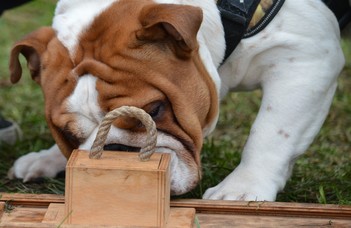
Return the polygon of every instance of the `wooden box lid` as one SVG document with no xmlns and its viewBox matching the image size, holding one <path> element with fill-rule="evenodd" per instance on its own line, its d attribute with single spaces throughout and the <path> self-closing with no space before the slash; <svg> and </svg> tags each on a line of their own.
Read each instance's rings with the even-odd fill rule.
<svg viewBox="0 0 351 228">
<path fill-rule="evenodd" d="M 158 153 L 154 153 L 149 160 L 145 162 L 140 160 L 137 153 L 129 152 L 118 152 L 104 151 L 102 157 L 99 159 L 89 159 L 89 151 L 79 150 L 74 150 L 67 164 L 66 168 L 73 167 L 89 168 L 108 169 L 113 169 L 136 170 L 149 170 L 147 171 L 156 170 L 166 170 L 168 166 L 170 161 L 170 154 Z"/>
</svg>

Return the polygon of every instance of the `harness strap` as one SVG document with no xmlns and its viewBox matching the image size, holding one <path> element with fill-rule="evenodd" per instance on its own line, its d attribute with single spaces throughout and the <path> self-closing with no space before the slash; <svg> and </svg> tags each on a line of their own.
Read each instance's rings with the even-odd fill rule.
<svg viewBox="0 0 351 228">
<path fill-rule="evenodd" d="M 351 20 L 351 6 L 349 1 L 347 0 L 323 0 L 323 1 L 330 9 L 335 15 L 337 17 L 339 24 L 340 28 L 343 29 Z"/>
<path fill-rule="evenodd" d="M 226 45 L 226 48 L 224 60 L 228 58 L 229 56 L 234 50 L 246 32 L 252 17 L 257 7 L 261 0 L 218 0 L 217 5 L 218 9 L 219 9 L 224 29 Z"/>
<path fill-rule="evenodd" d="M 263 17 L 261 18 L 259 22 L 252 27 L 248 28 L 248 29 L 244 35 L 243 38 L 247 38 L 255 35 L 265 28 L 273 19 L 275 16 L 279 11 L 285 1 L 286 0 L 273 0 L 272 3 L 272 4 L 269 9 L 266 10 Z"/>
</svg>

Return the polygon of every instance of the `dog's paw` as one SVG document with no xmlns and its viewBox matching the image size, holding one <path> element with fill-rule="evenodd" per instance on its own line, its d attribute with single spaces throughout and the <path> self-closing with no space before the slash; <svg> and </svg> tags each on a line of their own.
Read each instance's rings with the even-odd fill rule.
<svg viewBox="0 0 351 228">
<path fill-rule="evenodd" d="M 32 152 L 22 156 L 16 160 L 13 166 L 8 173 L 8 178 L 11 179 L 17 178 L 19 179 L 23 179 L 23 182 L 31 181 L 41 177 L 55 177 L 59 172 L 64 170 L 67 161 L 65 157 L 61 153 L 56 144 L 54 146 L 47 150 L 42 150 L 39 152 Z"/>
<path fill-rule="evenodd" d="M 239 171 L 241 169 L 236 169 L 220 183 L 216 186 L 208 189 L 203 196 L 204 199 L 219 200 L 229 200 L 252 201 L 273 201 L 276 199 L 276 195 L 278 191 L 276 185 L 272 183 L 268 183 L 268 181 L 258 175 L 251 175 L 247 173 Z"/>
</svg>

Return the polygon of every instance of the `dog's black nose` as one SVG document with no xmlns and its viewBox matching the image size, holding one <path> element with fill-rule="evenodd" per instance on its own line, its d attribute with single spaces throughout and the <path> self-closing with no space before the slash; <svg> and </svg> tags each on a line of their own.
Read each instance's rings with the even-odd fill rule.
<svg viewBox="0 0 351 228">
<path fill-rule="evenodd" d="M 141 148 L 139 147 L 134 147 L 121 144 L 109 144 L 104 146 L 104 150 L 109 151 L 118 151 L 135 152 L 139 152 Z"/>
</svg>

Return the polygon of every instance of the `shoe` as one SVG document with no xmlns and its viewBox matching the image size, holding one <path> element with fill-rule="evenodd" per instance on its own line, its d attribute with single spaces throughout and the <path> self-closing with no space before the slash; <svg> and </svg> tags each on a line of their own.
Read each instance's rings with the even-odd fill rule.
<svg viewBox="0 0 351 228">
<path fill-rule="evenodd" d="M 0 141 L 11 145 L 15 144 L 16 141 L 22 139 L 22 132 L 18 125 L 14 122 L 6 120 L 0 116 Z"/>
</svg>

